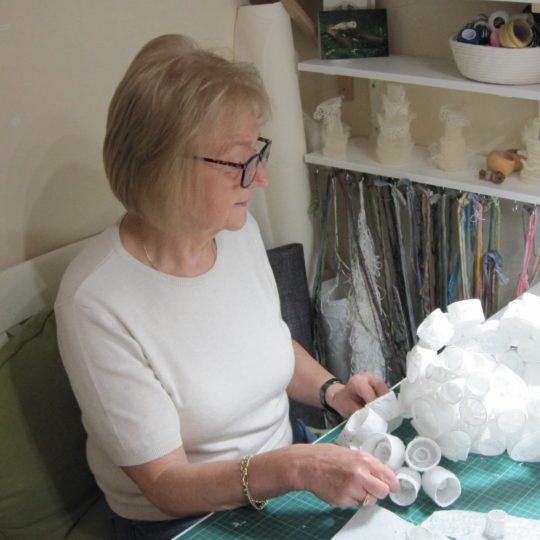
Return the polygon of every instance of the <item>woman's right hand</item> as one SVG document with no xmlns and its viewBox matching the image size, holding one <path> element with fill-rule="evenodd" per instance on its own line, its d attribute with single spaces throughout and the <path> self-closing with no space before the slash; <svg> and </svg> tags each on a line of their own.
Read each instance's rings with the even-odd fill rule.
<svg viewBox="0 0 540 540">
<path fill-rule="evenodd" d="M 390 491 L 395 492 L 399 490 L 399 483 L 393 471 L 373 456 L 363 451 L 346 448 L 333 444 L 318 444 L 316 445 L 303 445 L 302 452 L 307 454 L 301 458 L 298 469 L 300 488 L 311 492 L 324 501 L 334 506 L 371 505 L 387 496 Z"/>
</svg>

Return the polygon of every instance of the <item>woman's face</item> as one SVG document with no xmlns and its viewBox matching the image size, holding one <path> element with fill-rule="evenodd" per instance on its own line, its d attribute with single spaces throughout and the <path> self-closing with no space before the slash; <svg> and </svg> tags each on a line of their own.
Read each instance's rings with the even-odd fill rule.
<svg viewBox="0 0 540 540">
<path fill-rule="evenodd" d="M 202 226 L 214 234 L 222 230 L 237 230 L 242 228 L 246 221 L 248 206 L 255 188 L 268 186 L 268 180 L 263 164 L 259 165 L 255 178 L 250 186 L 243 189 L 240 184 L 242 169 L 224 165 L 200 161 L 199 172 L 196 182 L 202 182 Z M 232 162 L 244 163 L 255 154 L 261 150 L 261 143 L 257 141 L 260 133 L 259 126 L 255 118 L 251 115 L 244 115 L 234 121 L 226 118 L 219 122 L 214 139 L 207 147 L 203 147 L 203 157 Z"/>
</svg>

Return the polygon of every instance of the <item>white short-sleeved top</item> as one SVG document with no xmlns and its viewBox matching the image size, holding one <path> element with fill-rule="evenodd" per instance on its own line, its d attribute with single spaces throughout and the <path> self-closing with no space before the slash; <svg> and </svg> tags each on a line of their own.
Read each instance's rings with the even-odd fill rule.
<svg viewBox="0 0 540 540">
<path fill-rule="evenodd" d="M 294 371 L 294 356 L 289 329 L 281 318 L 278 292 L 256 222 L 250 215 L 241 231 L 224 231 L 216 236 L 217 256 L 214 266 L 205 274 L 191 278 L 174 277 L 149 268 L 130 255 L 121 244 L 118 226 L 111 227 L 95 238 L 70 265 L 63 278 L 55 306 L 60 353 L 82 412 L 83 423 L 88 434 L 87 448 L 89 464 L 112 509 L 124 517 L 136 519 L 163 519 L 164 515 L 147 500 L 120 467 L 149 462 L 183 445 L 189 462 L 206 462 L 238 458 L 243 455 L 282 447 L 292 442 L 286 389 Z"/>
</svg>

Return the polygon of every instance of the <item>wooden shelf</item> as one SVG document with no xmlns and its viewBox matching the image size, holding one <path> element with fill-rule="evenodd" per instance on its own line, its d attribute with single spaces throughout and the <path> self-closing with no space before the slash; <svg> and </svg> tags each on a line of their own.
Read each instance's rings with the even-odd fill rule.
<svg viewBox="0 0 540 540">
<path fill-rule="evenodd" d="M 482 83 L 469 80 L 463 77 L 458 71 L 453 60 L 423 58 L 403 55 L 393 55 L 386 57 L 352 59 L 330 60 L 313 59 L 298 63 L 299 71 L 368 79 L 441 88 L 507 97 L 540 101 L 540 84 L 524 85 L 503 85 Z"/>
<path fill-rule="evenodd" d="M 305 162 L 311 164 L 385 176 L 399 179 L 404 178 L 424 184 L 449 188 L 503 198 L 531 204 L 540 204 L 540 185 L 535 185 L 522 182 L 516 174 L 506 178 L 500 185 L 478 179 L 478 170 L 485 167 L 485 157 L 477 155 L 470 158 L 467 169 L 457 172 L 446 172 L 431 165 L 429 153 L 427 148 L 418 146 L 414 148 L 409 165 L 396 167 L 384 165 L 378 162 L 373 144 L 365 138 L 356 138 L 349 142 L 345 159 L 330 158 L 319 153 L 309 153 L 305 155 Z"/>
</svg>

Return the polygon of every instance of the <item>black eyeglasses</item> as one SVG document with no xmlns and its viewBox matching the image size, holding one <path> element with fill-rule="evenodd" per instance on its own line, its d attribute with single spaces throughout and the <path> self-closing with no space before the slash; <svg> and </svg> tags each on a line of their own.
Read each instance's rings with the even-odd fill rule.
<svg viewBox="0 0 540 540">
<path fill-rule="evenodd" d="M 242 174 L 240 184 L 243 189 L 249 187 L 254 180 L 260 163 L 266 163 L 270 154 L 272 140 L 261 137 L 259 136 L 258 141 L 264 143 L 264 145 L 260 151 L 252 156 L 244 163 L 232 162 L 197 156 L 194 156 L 193 159 L 201 160 L 206 162 L 218 164 L 242 169 Z"/>
</svg>

